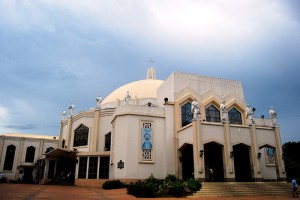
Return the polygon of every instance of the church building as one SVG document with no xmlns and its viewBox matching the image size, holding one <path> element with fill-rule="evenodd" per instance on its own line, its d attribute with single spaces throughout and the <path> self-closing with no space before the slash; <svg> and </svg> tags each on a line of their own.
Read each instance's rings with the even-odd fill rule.
<svg viewBox="0 0 300 200">
<path fill-rule="evenodd" d="M 69 113 L 63 112 L 60 128 L 58 148 L 46 153 L 44 172 L 41 182 L 48 182 L 64 170 L 69 171 L 74 175 L 75 185 L 97 187 L 109 179 L 116 179 L 127 182 L 149 178 L 151 174 L 157 178 L 163 179 L 170 173 L 181 179 L 195 178 L 204 181 L 281 181 L 286 179 L 279 125 L 276 120 L 276 113 L 273 107 L 269 107 L 270 116 L 255 118 L 255 111 L 245 99 L 242 83 L 238 81 L 227 80 L 199 75 L 179 72 L 174 72 L 165 80 L 157 80 L 152 66 L 147 71 L 146 79 L 132 82 L 122 86 L 113 91 L 103 99 L 99 96 L 96 100 L 96 106 L 85 111 L 75 113 L 75 107 L 72 103 L 69 108 Z"/>
</svg>

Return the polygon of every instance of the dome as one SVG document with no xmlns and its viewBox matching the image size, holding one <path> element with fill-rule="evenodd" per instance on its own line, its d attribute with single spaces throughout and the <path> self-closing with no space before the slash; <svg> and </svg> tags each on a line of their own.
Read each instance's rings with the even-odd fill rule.
<svg viewBox="0 0 300 200">
<path fill-rule="evenodd" d="M 103 100 L 102 105 L 109 103 L 114 102 L 118 99 L 120 100 L 124 100 L 125 96 L 128 90 L 130 95 L 133 100 L 136 96 L 138 99 L 149 98 L 157 98 L 157 91 L 158 87 L 165 81 L 153 79 L 144 79 L 146 80 L 141 80 L 129 83 L 123 86 L 122 86 L 115 90 L 110 94 Z"/>
</svg>

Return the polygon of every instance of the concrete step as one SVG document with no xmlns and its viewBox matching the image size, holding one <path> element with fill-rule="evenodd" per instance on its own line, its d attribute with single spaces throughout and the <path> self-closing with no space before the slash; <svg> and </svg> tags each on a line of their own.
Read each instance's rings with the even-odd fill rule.
<svg viewBox="0 0 300 200">
<path fill-rule="evenodd" d="M 286 194 L 291 192 L 291 187 L 289 183 L 283 182 L 204 182 L 203 181 L 201 190 L 193 194 L 193 196 L 238 196 L 255 195 L 259 195 Z"/>
</svg>

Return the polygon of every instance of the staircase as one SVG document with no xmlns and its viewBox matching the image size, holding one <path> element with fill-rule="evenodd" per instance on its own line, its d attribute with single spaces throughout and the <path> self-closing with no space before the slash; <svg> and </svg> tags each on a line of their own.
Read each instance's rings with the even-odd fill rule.
<svg viewBox="0 0 300 200">
<path fill-rule="evenodd" d="M 204 182 L 203 181 L 201 190 L 196 193 L 195 193 L 190 197 L 205 196 L 236 196 L 257 195 L 280 195 L 291 194 L 291 186 L 289 183 L 283 182 Z"/>
</svg>

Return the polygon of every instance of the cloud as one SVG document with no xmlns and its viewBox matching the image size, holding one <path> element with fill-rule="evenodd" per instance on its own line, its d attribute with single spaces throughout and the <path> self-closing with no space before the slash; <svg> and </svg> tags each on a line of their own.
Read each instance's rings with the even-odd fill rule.
<svg viewBox="0 0 300 200">
<path fill-rule="evenodd" d="M 6 121 L 8 118 L 8 112 L 6 108 L 1 106 L 0 104 L 0 120 L 2 123 Z"/>
<path fill-rule="evenodd" d="M 6 128 L 20 130 L 24 130 L 28 129 L 32 130 L 33 129 L 37 129 L 36 125 L 32 124 L 28 124 L 24 125 L 11 125 L 3 126 Z"/>
<path fill-rule="evenodd" d="M 172 46 L 191 47 L 197 48 L 201 47 L 210 49 L 214 49 L 218 48 L 222 49 L 240 46 L 244 44 L 248 44 L 264 36 L 270 32 L 276 27 L 288 26 L 288 20 L 284 10 L 279 2 L 271 1 L 255 1 L 251 0 L 243 1 L 230 0 L 225 2 L 220 0 L 208 1 L 201 0 L 197 1 L 190 0 L 184 1 L 170 1 L 166 0 L 160 1 L 108 1 L 95 1 L 91 0 L 82 2 L 78 1 L 71 1 L 64 0 L 60 1 L 44 0 L 43 3 L 50 7 L 65 10 L 71 15 L 75 17 L 77 21 L 93 24 L 96 30 L 100 28 L 114 34 L 120 35 L 126 38 L 131 38 L 140 41 L 148 41 L 157 45 L 162 45 L 167 44 Z"/>
<path fill-rule="evenodd" d="M 3 76 L 0 80 L 0 85 L 6 85 L 0 89 L 1 106 L 0 115 L 2 129 L 9 130 L 3 126 L 19 128 L 35 128 L 32 130 L 52 134 L 59 131 L 60 110 L 69 106 L 70 102 L 74 103 L 77 111 L 84 110 L 95 105 L 95 98 L 100 94 L 103 98 L 112 91 L 122 85 L 135 80 L 144 79 L 150 57 L 156 61 L 154 65 L 159 79 L 166 79 L 174 70 L 234 80 L 241 80 L 244 86 L 246 101 L 254 105 L 260 110 L 268 108 L 273 103 L 282 117 L 298 109 L 296 101 L 300 98 L 293 91 L 299 91 L 299 66 L 300 62 L 298 54 L 300 46 L 299 15 L 299 3 L 295 0 L 276 1 L 270 0 L 214 0 L 210 1 L 202 0 L 154 0 L 150 1 L 128 0 L 107 1 L 89 0 L 56 0 L 24 1 L 1 0 L 0 5 L 0 63 Z M 294 107 L 286 107 L 283 102 L 291 102 Z M 30 126 L 37 123 L 38 127 Z"/>
</svg>

